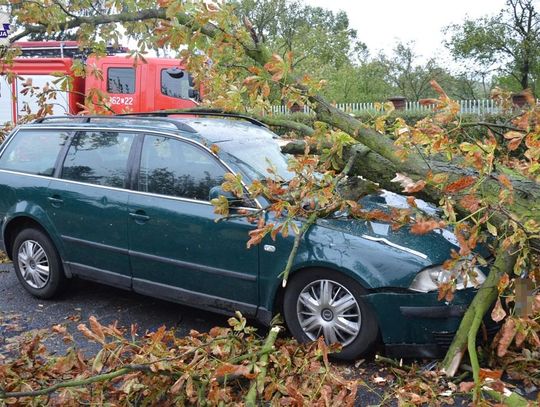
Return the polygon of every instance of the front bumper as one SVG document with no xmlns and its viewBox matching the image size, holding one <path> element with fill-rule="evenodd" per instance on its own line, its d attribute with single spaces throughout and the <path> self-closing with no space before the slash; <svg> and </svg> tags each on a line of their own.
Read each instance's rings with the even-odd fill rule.
<svg viewBox="0 0 540 407">
<path fill-rule="evenodd" d="M 368 294 L 364 298 L 370 303 L 378 317 L 381 336 L 388 355 L 394 357 L 413 357 L 438 358 L 443 356 L 448 348 L 471 301 L 476 293 L 474 288 L 455 292 L 455 297 L 451 303 L 438 301 L 437 292 L 427 293 L 401 292 L 379 292 Z M 485 320 L 486 329 L 480 334 L 480 340 L 486 332 L 488 337 L 496 332 L 497 328 L 496 324 L 488 316 Z"/>
</svg>

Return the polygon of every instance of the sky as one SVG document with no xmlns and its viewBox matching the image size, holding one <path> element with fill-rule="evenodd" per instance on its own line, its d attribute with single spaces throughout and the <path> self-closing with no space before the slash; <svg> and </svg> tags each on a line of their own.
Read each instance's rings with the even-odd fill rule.
<svg viewBox="0 0 540 407">
<path fill-rule="evenodd" d="M 441 30 L 450 24 L 462 22 L 466 16 L 473 18 L 496 14 L 505 6 L 505 0 L 336 0 L 304 0 L 306 4 L 323 7 L 335 11 L 343 10 L 347 12 L 351 27 L 357 30 L 359 39 L 368 45 L 370 51 L 374 56 L 380 50 L 390 53 L 396 43 L 414 41 L 417 54 L 424 60 L 435 57 L 450 59 L 442 44 L 445 37 Z"/>
</svg>

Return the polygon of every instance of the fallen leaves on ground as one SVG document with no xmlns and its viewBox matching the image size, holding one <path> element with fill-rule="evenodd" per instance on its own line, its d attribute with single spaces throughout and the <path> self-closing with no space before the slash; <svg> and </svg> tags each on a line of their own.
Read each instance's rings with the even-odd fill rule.
<svg viewBox="0 0 540 407">
<path fill-rule="evenodd" d="M 345 378 L 337 367 L 328 362 L 328 353 L 334 352 L 339 348 L 328 346 L 321 340 L 303 346 L 291 339 L 278 338 L 272 349 L 264 348 L 265 339 L 258 336 L 241 315 L 229 320 L 230 327 L 217 327 L 204 334 L 193 330 L 186 337 L 178 338 L 174 331 L 162 327 L 139 338 L 135 325 L 129 330 L 119 328 L 116 324 L 104 325 L 91 316 L 88 324 L 80 324 L 78 330 L 90 341 L 100 343 L 101 349 L 95 356 L 88 358 L 73 346 L 62 356 L 50 354 L 42 340 L 43 333 L 28 338 L 21 343 L 17 355 L 0 364 L 0 399 L 4 391 L 6 404 L 67 405 L 97 405 L 105 400 L 112 405 L 137 405 L 144 401 L 144 405 L 199 405 L 202 399 L 208 405 L 241 405 L 253 381 L 264 378 L 258 397 L 259 402 L 272 405 L 317 406 L 354 405 L 358 383 L 356 379 Z M 81 384 L 71 387 L 60 387 L 46 395 L 32 395 L 33 400 L 29 397 L 10 397 L 9 393 L 35 391 L 71 381 Z M 55 325 L 46 333 L 68 342 L 73 341 L 68 331 L 61 325 Z M 266 375 L 260 376 L 263 367 L 258 361 L 263 353 L 269 353 Z M 84 381 L 99 375 L 113 375 L 107 380 L 98 380 L 92 385 Z"/>
</svg>

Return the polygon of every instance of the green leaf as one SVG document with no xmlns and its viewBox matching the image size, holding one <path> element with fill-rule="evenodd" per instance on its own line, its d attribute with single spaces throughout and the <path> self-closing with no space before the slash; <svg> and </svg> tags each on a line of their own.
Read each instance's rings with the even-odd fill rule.
<svg viewBox="0 0 540 407">
<path fill-rule="evenodd" d="M 487 222 L 486 225 L 487 228 L 489 233 L 494 236 L 497 236 L 498 232 L 497 233 L 497 228 L 493 225 L 491 223 Z"/>
</svg>

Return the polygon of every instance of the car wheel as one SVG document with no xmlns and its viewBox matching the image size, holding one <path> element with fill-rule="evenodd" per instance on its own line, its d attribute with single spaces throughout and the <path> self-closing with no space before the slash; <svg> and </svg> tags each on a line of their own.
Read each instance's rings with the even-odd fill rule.
<svg viewBox="0 0 540 407">
<path fill-rule="evenodd" d="M 372 308 L 361 298 L 365 291 L 357 282 L 346 276 L 333 272 L 316 269 L 302 272 L 292 278 L 284 296 L 283 310 L 287 325 L 292 334 L 301 342 L 306 342 L 317 340 L 322 335 L 328 344 L 337 342 L 341 343 L 343 347 L 340 353 L 332 355 L 336 358 L 344 360 L 350 360 L 355 359 L 370 352 L 378 338 L 378 323 Z"/>
<path fill-rule="evenodd" d="M 14 241 L 12 256 L 17 277 L 25 289 L 33 295 L 39 298 L 46 299 L 50 298 L 59 293 L 64 287 L 67 280 L 65 276 L 60 258 L 54 245 L 48 236 L 40 230 L 33 228 L 27 228 L 18 233 Z"/>
</svg>

